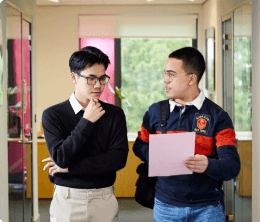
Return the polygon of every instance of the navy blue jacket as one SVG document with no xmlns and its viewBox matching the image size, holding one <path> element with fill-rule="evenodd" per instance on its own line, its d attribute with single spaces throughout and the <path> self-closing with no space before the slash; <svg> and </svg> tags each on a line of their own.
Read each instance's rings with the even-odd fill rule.
<svg viewBox="0 0 260 222">
<path fill-rule="evenodd" d="M 193 106 L 186 105 L 185 112 L 180 115 L 180 108 L 176 105 L 174 110 L 170 113 L 166 128 L 166 133 L 196 132 L 195 143 L 195 154 L 204 155 L 208 157 L 209 163 L 207 170 L 203 173 L 195 173 L 188 175 L 183 175 L 163 177 L 159 177 L 156 186 L 156 198 L 167 204 L 183 207 L 197 207 L 202 206 L 223 204 L 223 198 L 224 194 L 222 190 L 223 181 L 227 181 L 238 176 L 240 169 L 240 159 L 236 149 L 235 134 L 230 116 L 224 110 L 206 97 L 200 110 Z M 159 112 L 159 102 L 150 106 L 143 118 L 143 122 L 137 138 L 134 144 L 133 149 L 134 153 L 142 160 L 147 163 L 149 162 L 148 158 L 149 150 L 149 134 L 161 134 L 161 126 Z"/>
</svg>

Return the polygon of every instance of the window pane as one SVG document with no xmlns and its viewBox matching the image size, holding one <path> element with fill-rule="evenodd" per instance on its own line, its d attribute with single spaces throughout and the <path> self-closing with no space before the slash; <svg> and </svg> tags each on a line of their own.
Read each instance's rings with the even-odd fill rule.
<svg viewBox="0 0 260 222">
<path fill-rule="evenodd" d="M 126 115 L 128 132 L 132 133 L 136 133 L 140 128 L 143 116 L 150 105 L 161 100 L 167 99 L 161 72 L 164 70 L 165 62 L 171 52 L 180 48 L 188 46 L 192 46 L 192 39 L 184 38 L 186 39 L 158 39 L 154 38 L 150 39 L 144 38 L 145 39 L 137 38 L 123 38 L 121 41 L 122 69 L 122 91 L 124 98 L 121 103 Z"/>
<path fill-rule="evenodd" d="M 252 87 L 251 78 L 251 37 L 235 37 L 234 40 L 234 126 L 236 131 L 251 131 L 252 121 L 252 92 L 251 85 Z"/>
</svg>

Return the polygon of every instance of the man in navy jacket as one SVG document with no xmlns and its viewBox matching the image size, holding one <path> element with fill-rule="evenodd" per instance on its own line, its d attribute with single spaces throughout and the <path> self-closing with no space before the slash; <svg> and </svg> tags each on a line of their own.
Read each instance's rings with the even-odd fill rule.
<svg viewBox="0 0 260 222">
<path fill-rule="evenodd" d="M 166 133 L 196 132 L 195 149 L 195 155 L 190 157 L 185 160 L 185 166 L 193 172 L 194 174 L 163 177 L 159 177 L 156 186 L 154 212 L 154 222 L 166 221 L 215 222 L 225 222 L 222 186 L 223 182 L 237 177 L 240 170 L 240 159 L 236 149 L 235 134 L 231 120 L 228 114 L 220 107 L 204 96 L 203 92 L 198 88 L 198 84 L 205 70 L 205 62 L 201 53 L 193 47 L 187 47 L 172 52 L 166 62 L 164 71 L 162 71 L 166 94 L 169 99 L 170 107 L 170 113 L 166 128 Z M 149 107 L 143 118 L 143 122 L 137 138 L 133 147 L 134 153 L 144 162 L 149 163 L 149 134 L 160 134 L 162 130 L 160 120 L 159 111 L 160 107 L 158 102 Z"/>
<path fill-rule="evenodd" d="M 116 172 L 124 167 L 126 163 L 128 152 L 127 130 L 125 116 L 122 109 L 113 105 L 99 101 L 99 98 L 110 78 L 105 72 L 110 62 L 108 56 L 95 47 L 86 47 L 81 50 L 73 53 L 70 59 L 69 64 L 71 71 L 71 78 L 72 82 L 75 86 L 75 90 L 68 100 L 50 107 L 43 112 L 42 121 L 47 146 L 51 157 L 42 161 L 47 163 L 43 169 L 49 168 L 49 178 L 55 185 L 55 189 L 50 208 L 50 221 L 61 222 L 77 221 L 104 222 L 118 221 L 118 204 L 114 194 L 114 189 L 113 185 L 116 178 Z"/>
</svg>

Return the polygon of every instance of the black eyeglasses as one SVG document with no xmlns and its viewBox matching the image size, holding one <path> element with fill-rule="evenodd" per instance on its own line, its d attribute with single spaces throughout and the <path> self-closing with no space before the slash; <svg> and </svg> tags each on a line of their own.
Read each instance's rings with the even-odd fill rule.
<svg viewBox="0 0 260 222">
<path fill-rule="evenodd" d="M 99 81 L 101 85 L 106 85 L 108 82 L 110 78 L 110 77 L 106 75 L 106 74 L 98 78 L 99 77 L 89 76 L 84 76 L 78 73 L 75 73 L 79 76 L 83 78 L 87 79 L 87 84 L 90 85 L 94 85 L 98 82 L 96 81 Z"/>
</svg>

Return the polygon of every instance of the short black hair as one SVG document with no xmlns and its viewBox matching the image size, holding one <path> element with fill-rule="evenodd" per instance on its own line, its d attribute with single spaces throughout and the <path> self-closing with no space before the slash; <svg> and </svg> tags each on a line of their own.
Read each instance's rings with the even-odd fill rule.
<svg viewBox="0 0 260 222">
<path fill-rule="evenodd" d="M 169 58 L 174 58 L 180 60 L 182 60 L 184 70 L 188 73 L 192 73 L 196 74 L 198 82 L 198 84 L 201 79 L 205 70 L 205 61 L 203 55 L 196 49 L 192 47 L 185 47 L 172 52 L 169 56 Z"/>
<path fill-rule="evenodd" d="M 79 73 L 85 69 L 87 67 L 91 67 L 95 64 L 103 64 L 106 70 L 110 62 L 110 61 L 107 55 L 97 48 L 91 46 L 87 46 L 78 51 L 74 52 L 71 56 L 69 60 L 69 64 L 71 72 Z"/>
</svg>

